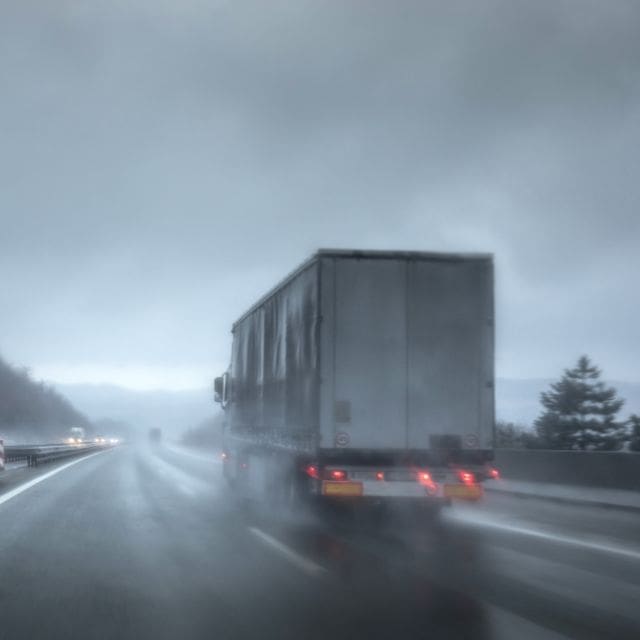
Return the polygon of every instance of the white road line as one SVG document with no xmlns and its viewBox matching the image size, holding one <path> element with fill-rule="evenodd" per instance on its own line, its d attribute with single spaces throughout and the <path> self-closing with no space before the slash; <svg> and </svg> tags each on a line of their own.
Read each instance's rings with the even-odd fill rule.
<svg viewBox="0 0 640 640">
<path fill-rule="evenodd" d="M 182 470 L 173 463 L 167 461 L 157 455 L 152 455 L 154 470 L 158 475 L 165 476 L 172 476 L 173 480 L 172 484 L 183 493 L 192 497 L 200 493 L 209 492 L 213 490 L 213 485 L 207 483 Z"/>
<path fill-rule="evenodd" d="M 639 550 L 570 537 L 544 531 L 511 525 L 499 522 L 490 521 L 483 519 L 466 517 L 459 514 L 450 514 L 448 519 L 462 523 L 485 528 L 504 531 L 506 532 L 563 544 L 570 545 L 603 553 L 607 553 L 622 556 L 636 560 L 640 560 L 640 552 Z"/>
<path fill-rule="evenodd" d="M 208 453 L 199 453 L 195 451 L 192 451 L 185 447 L 171 443 L 165 443 L 164 445 L 165 449 L 183 456 L 191 458 L 210 465 L 220 465 L 222 462 L 220 452 L 212 450 Z"/>
<path fill-rule="evenodd" d="M 104 453 L 107 451 L 100 451 L 95 453 L 75 459 L 42 475 L 35 478 L 1 495 L 0 496 L 0 505 L 8 501 L 41 482 L 80 462 Z"/>
<path fill-rule="evenodd" d="M 269 547 L 277 552 L 284 558 L 301 570 L 313 577 L 317 577 L 328 572 L 325 568 L 299 554 L 268 534 L 257 528 L 248 526 L 248 530 Z"/>
<path fill-rule="evenodd" d="M 12 471 L 16 469 L 26 468 L 29 464 L 25 461 L 20 461 L 18 462 L 10 462 L 5 464 L 5 471 Z"/>
<path fill-rule="evenodd" d="M 527 619 L 500 608 L 485 603 L 484 605 L 490 621 L 491 637 L 495 640 L 511 640 L 516 637 L 519 640 L 570 640 L 567 636 L 538 625 Z"/>
</svg>

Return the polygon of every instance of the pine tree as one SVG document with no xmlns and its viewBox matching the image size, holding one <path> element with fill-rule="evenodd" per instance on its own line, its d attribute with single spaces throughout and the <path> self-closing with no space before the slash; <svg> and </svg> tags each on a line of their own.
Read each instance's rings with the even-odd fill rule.
<svg viewBox="0 0 640 640">
<path fill-rule="evenodd" d="M 496 448 L 518 449 L 529 448 L 541 448 L 536 434 L 529 428 L 521 424 L 516 424 L 499 420 L 495 423 L 495 441 L 494 443 Z"/>
<path fill-rule="evenodd" d="M 619 448 L 625 439 L 625 431 L 624 424 L 616 421 L 616 415 L 624 403 L 623 399 L 618 398 L 616 389 L 607 386 L 600 380 L 601 370 L 593 364 L 587 356 L 581 356 L 573 369 L 565 370 L 564 374 L 558 382 L 551 384 L 551 390 L 541 393 L 541 402 L 545 410 L 535 422 L 535 427 L 539 438 L 545 447 L 552 449 L 610 450 Z"/>
<path fill-rule="evenodd" d="M 629 418 L 627 422 L 628 426 L 630 430 L 629 439 L 629 449 L 632 451 L 640 451 L 640 417 L 636 414 L 632 414 Z"/>
</svg>

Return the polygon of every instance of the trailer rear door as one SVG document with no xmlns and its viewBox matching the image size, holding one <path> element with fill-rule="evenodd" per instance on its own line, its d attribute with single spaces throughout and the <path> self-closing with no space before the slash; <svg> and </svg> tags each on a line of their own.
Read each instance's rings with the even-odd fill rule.
<svg viewBox="0 0 640 640">
<path fill-rule="evenodd" d="M 417 260 L 408 262 L 408 446 L 413 449 L 462 447 L 467 449 L 486 448 L 491 445 L 493 418 L 493 280 L 491 260 Z"/>
<path fill-rule="evenodd" d="M 491 258 L 399 256 L 369 257 L 325 257 L 322 280 L 322 420 L 323 446 L 362 449 L 478 449 L 490 447 L 493 427 L 493 274 Z"/>
<path fill-rule="evenodd" d="M 334 262 L 335 277 L 334 336 L 334 437 L 338 446 L 366 449 L 397 449 L 406 447 L 407 401 L 407 379 L 406 356 L 407 345 L 406 320 L 406 266 L 404 261 L 387 259 L 339 259 Z"/>
</svg>

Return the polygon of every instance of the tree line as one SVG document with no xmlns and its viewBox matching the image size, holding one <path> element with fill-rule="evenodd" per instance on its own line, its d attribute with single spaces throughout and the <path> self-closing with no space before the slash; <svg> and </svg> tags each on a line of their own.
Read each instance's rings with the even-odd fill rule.
<svg viewBox="0 0 640 640">
<path fill-rule="evenodd" d="M 500 448 L 531 448 L 556 450 L 611 451 L 627 448 L 633 451 L 640 451 L 640 416 L 632 413 L 626 420 L 618 416 L 625 401 L 619 397 L 616 389 L 605 384 L 601 379 L 601 370 L 585 355 L 580 357 L 575 367 L 565 370 L 561 378 L 540 395 L 542 411 L 534 423 L 533 430 L 511 423 L 497 421 L 496 426 L 496 446 Z"/>
<path fill-rule="evenodd" d="M 27 431 L 31 436 L 50 437 L 63 437 L 68 429 L 75 426 L 90 429 L 91 424 L 87 417 L 75 409 L 67 399 L 50 386 L 40 381 L 33 380 L 27 368 L 12 367 L 0 357 L 0 438 L 4 435 L 10 434 L 18 437 Z"/>
<path fill-rule="evenodd" d="M 218 449 L 222 449 L 222 437 L 224 417 L 224 413 L 219 413 L 202 421 L 197 425 L 190 428 L 183 433 L 182 440 L 183 444 L 195 447 L 204 447 Z"/>
</svg>

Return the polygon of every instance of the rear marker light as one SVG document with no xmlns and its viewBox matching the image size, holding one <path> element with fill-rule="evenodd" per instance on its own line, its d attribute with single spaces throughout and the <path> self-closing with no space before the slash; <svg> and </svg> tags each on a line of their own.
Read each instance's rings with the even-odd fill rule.
<svg viewBox="0 0 640 640">
<path fill-rule="evenodd" d="M 346 472 L 342 470 L 331 470 L 329 473 L 331 479 L 334 480 L 342 480 L 346 479 Z"/>
<path fill-rule="evenodd" d="M 307 475 L 312 478 L 316 479 L 319 477 L 318 468 L 314 465 L 308 465 L 304 470 Z"/>
<path fill-rule="evenodd" d="M 461 481 L 465 484 L 474 484 L 475 482 L 475 477 L 473 473 L 465 471 L 460 471 L 459 473 L 459 477 Z"/>
<path fill-rule="evenodd" d="M 376 479 L 379 481 L 383 481 L 384 479 L 384 474 L 382 471 L 378 471 L 377 473 L 376 471 Z"/>
<path fill-rule="evenodd" d="M 433 495 L 437 492 L 437 488 L 431 477 L 430 473 L 423 471 L 418 471 L 417 475 L 417 479 L 426 489 L 428 495 Z"/>
<path fill-rule="evenodd" d="M 491 468 L 489 471 L 489 476 L 494 479 L 498 479 L 500 478 L 500 474 L 499 470 L 495 468 Z"/>
</svg>

